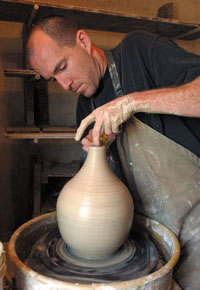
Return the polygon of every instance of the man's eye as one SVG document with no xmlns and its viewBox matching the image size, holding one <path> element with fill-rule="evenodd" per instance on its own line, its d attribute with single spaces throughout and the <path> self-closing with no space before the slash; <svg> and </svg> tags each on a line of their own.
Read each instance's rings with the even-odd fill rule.
<svg viewBox="0 0 200 290">
<path fill-rule="evenodd" d="M 61 71 L 65 70 L 66 66 L 66 64 L 62 64 L 59 68 L 59 71 Z"/>
</svg>

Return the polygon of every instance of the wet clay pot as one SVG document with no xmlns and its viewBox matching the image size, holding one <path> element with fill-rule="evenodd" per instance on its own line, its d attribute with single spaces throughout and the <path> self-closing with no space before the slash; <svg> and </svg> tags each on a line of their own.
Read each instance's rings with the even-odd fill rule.
<svg viewBox="0 0 200 290">
<path fill-rule="evenodd" d="M 127 188 L 113 173 L 108 164 L 106 156 L 106 148 L 103 146 L 91 146 L 84 164 L 78 173 L 65 185 L 60 194 L 57 201 L 57 214 L 58 226 L 62 237 L 66 243 L 70 248 L 74 255 L 85 258 L 94 259 L 102 259 L 113 255 L 124 242 L 128 234 L 132 224 L 133 216 L 133 203 L 132 198 Z"/>
</svg>

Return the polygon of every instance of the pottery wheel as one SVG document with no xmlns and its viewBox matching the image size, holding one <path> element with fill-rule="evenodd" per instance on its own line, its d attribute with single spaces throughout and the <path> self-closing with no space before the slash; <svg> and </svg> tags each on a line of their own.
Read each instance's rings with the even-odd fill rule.
<svg viewBox="0 0 200 290">
<path fill-rule="evenodd" d="M 27 263 L 32 269 L 39 273 L 49 277 L 64 281 L 82 283 L 96 283 L 120 281 L 125 281 L 134 279 L 145 276 L 154 271 L 158 260 L 158 256 L 157 249 L 149 238 L 146 233 L 144 234 L 133 232 L 133 239 L 129 238 L 113 256 L 102 260 L 97 260 L 85 259 L 74 256 L 73 254 L 61 238 L 58 228 L 53 228 L 46 234 L 41 237 L 33 246 L 29 257 Z"/>
</svg>

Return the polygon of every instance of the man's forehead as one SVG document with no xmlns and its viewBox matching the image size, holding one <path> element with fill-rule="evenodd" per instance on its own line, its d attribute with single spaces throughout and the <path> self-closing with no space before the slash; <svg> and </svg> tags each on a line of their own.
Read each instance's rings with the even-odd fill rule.
<svg viewBox="0 0 200 290">
<path fill-rule="evenodd" d="M 63 58 L 63 54 L 62 49 L 64 49 L 64 47 L 62 48 L 57 45 L 56 42 L 45 34 L 38 30 L 38 34 L 33 35 L 32 44 L 32 50 L 33 52 L 31 57 L 30 55 L 30 63 L 33 69 L 34 69 L 40 73 L 45 79 L 47 79 L 51 78 L 54 73 L 56 68 Z"/>
<path fill-rule="evenodd" d="M 44 33 L 41 32 L 43 31 L 37 30 L 33 32 L 32 33 L 29 38 L 27 44 L 27 50 L 29 59 L 32 59 L 36 54 L 39 49 L 40 51 L 40 46 L 43 46 L 43 44 L 45 41 L 46 37 Z"/>
<path fill-rule="evenodd" d="M 43 32 L 39 30 L 39 31 L 34 32 L 29 42 L 29 50 L 31 50 L 31 54 L 29 54 L 30 58 L 34 58 L 46 59 L 46 57 L 53 59 L 57 54 L 58 56 L 60 52 L 60 48 L 53 39 Z"/>
<path fill-rule="evenodd" d="M 37 29 L 38 30 L 34 31 L 30 38 L 29 43 L 29 45 L 32 45 L 36 48 L 41 45 L 43 45 L 43 46 L 48 44 L 52 42 L 52 43 L 54 42 L 53 39 L 49 38 L 51 37 L 49 36 L 41 30 Z"/>
<path fill-rule="evenodd" d="M 41 75 L 45 77 L 44 74 L 45 71 L 50 69 L 50 64 L 52 64 L 53 59 L 53 55 L 49 46 L 48 46 L 42 38 L 41 40 L 36 37 L 33 36 L 33 37 L 30 43 L 28 44 L 32 47 L 29 50 L 29 61 L 32 68 L 39 72 Z"/>
</svg>

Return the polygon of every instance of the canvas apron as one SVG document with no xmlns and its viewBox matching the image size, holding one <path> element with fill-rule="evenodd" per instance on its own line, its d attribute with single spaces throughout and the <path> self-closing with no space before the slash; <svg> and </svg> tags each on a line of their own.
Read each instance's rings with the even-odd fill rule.
<svg viewBox="0 0 200 290">
<path fill-rule="evenodd" d="M 133 116 L 125 125 L 122 132 L 117 139 L 117 146 L 120 157 L 122 168 L 134 200 L 136 212 L 156 220 L 162 223 L 171 229 L 177 236 L 181 244 L 181 257 L 174 272 L 174 277 L 181 287 L 185 290 L 200 290 L 200 159 L 194 154 L 142 122 Z M 111 53 L 106 53 L 109 71 L 117 97 L 123 94 L 115 64 L 113 59 Z"/>
</svg>

